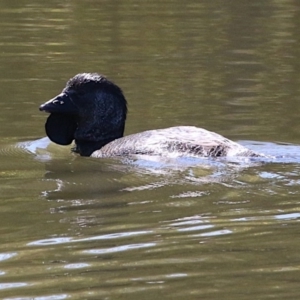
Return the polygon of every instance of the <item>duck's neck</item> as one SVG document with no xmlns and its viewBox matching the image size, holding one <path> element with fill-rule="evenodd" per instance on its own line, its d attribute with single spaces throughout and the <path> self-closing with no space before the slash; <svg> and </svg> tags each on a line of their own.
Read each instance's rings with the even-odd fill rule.
<svg viewBox="0 0 300 300">
<path fill-rule="evenodd" d="M 76 147 L 72 150 L 77 153 L 78 153 L 82 156 L 90 156 L 94 151 L 98 150 L 107 144 L 116 139 L 123 137 L 124 132 L 126 115 L 116 115 L 107 115 L 96 118 L 89 118 L 82 120 L 78 123 L 78 127 L 75 132 L 74 136 Z"/>
<path fill-rule="evenodd" d="M 76 147 L 72 148 L 72 151 L 81 155 L 82 156 L 90 156 L 94 151 L 98 150 L 104 146 L 119 137 L 115 137 L 117 138 L 112 138 L 106 139 L 99 141 L 89 141 L 79 140 L 75 140 L 75 146 Z"/>
</svg>

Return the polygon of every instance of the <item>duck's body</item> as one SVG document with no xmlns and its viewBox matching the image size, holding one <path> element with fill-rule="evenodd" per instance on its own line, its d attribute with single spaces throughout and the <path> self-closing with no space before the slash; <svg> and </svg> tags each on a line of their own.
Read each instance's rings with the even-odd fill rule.
<svg viewBox="0 0 300 300">
<path fill-rule="evenodd" d="M 95 73 L 85 73 L 77 75 L 69 80 L 62 93 L 40 106 L 40 110 L 50 113 L 46 125 L 46 133 L 51 140 L 58 144 L 65 145 L 70 144 L 74 139 L 76 146 L 73 150 L 83 156 L 102 157 L 126 156 L 140 154 L 173 157 L 185 156 L 194 157 L 217 157 L 234 156 L 257 157 L 262 156 L 216 133 L 192 126 L 181 126 L 147 131 L 123 137 L 127 110 L 126 100 L 120 88 L 103 76 Z"/>
<path fill-rule="evenodd" d="M 130 155 L 140 154 L 161 156 L 178 157 L 184 156 L 193 157 L 213 157 L 236 156 L 259 156 L 258 154 L 216 133 L 192 126 L 178 126 L 163 129 L 151 130 L 126 136 L 115 140 L 107 144 L 100 149 L 93 152 L 91 156 L 100 158 L 101 157 L 123 156 Z"/>
</svg>

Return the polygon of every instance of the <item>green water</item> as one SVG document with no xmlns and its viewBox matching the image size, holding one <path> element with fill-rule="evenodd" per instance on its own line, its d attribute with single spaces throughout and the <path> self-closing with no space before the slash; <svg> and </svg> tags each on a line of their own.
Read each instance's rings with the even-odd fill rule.
<svg viewBox="0 0 300 300">
<path fill-rule="evenodd" d="M 0 5 L 0 125 L 0 299 L 9 299 L 290 299 L 299 299 L 299 235 L 300 205 L 299 146 L 300 142 L 299 125 L 299 4 L 292 1 L 175 1 L 50 1 L 2 1 Z M 123 89 L 129 104 L 126 134 L 177 125 L 194 125 L 218 132 L 256 150 L 285 157 L 273 163 L 182 161 L 162 162 L 139 159 L 134 161 L 112 159 L 106 160 L 79 157 L 70 153 L 70 147 L 51 146 L 44 138 L 44 125 L 47 115 L 38 111 L 39 105 L 59 93 L 67 80 L 79 72 L 97 72 L 105 74 Z"/>
</svg>

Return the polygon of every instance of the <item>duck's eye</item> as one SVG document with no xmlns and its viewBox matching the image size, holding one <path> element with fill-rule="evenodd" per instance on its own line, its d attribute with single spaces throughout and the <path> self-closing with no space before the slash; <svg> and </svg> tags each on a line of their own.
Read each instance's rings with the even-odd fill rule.
<svg viewBox="0 0 300 300">
<path fill-rule="evenodd" d="M 60 104 L 61 105 L 65 103 L 63 100 L 55 100 L 51 103 L 56 104 Z"/>
</svg>

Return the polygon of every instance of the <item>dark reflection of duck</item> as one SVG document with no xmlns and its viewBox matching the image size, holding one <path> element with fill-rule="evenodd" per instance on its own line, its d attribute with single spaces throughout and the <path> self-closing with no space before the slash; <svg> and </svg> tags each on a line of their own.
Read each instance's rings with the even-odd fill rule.
<svg viewBox="0 0 300 300">
<path fill-rule="evenodd" d="M 123 137 L 127 110 L 126 100 L 120 88 L 102 75 L 94 73 L 83 73 L 75 76 L 68 81 L 62 93 L 40 106 L 40 110 L 50 113 L 45 126 L 48 137 L 54 142 L 61 145 L 69 145 L 74 139 L 76 147 L 72 150 L 83 156 L 102 157 L 124 156 L 138 154 L 153 155 L 171 157 L 187 156 L 192 157 L 213 157 L 236 156 L 257 157 L 262 156 L 216 133 L 192 126 L 181 126 L 147 131 Z"/>
</svg>

